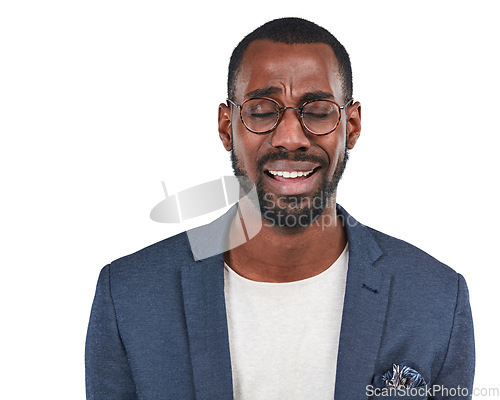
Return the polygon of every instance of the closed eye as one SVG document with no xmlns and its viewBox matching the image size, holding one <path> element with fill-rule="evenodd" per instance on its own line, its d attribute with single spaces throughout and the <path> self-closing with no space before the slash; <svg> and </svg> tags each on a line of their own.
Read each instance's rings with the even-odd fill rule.
<svg viewBox="0 0 500 400">
<path fill-rule="evenodd" d="M 252 118 L 260 119 L 274 117 L 276 116 L 276 113 L 272 112 L 267 112 L 269 113 L 251 113 L 250 116 Z"/>
<path fill-rule="evenodd" d="M 331 113 L 313 113 L 307 112 L 309 113 L 304 113 L 303 116 L 307 118 L 321 119 L 325 119 L 329 117 L 330 117 Z"/>
</svg>

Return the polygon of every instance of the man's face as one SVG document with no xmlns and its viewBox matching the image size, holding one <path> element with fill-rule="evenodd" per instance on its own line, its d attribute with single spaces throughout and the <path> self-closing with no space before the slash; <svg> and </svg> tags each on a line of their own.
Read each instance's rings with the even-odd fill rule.
<svg viewBox="0 0 500 400">
<path fill-rule="evenodd" d="M 248 177 L 256 184 L 262 213 L 265 218 L 280 226 L 299 227 L 310 225 L 328 206 L 329 200 L 335 200 L 335 191 L 347 161 L 345 109 L 341 122 L 334 132 L 323 136 L 317 136 L 303 130 L 295 110 L 287 110 L 281 122 L 273 132 L 259 135 L 249 132 L 239 119 L 239 110 L 232 106 L 229 130 L 231 134 L 231 157 L 235 175 Z M 320 43 L 291 45 L 263 40 L 251 42 L 245 53 L 236 80 L 234 101 L 240 105 L 245 99 L 258 96 L 274 98 L 283 106 L 300 107 L 305 101 L 320 98 L 332 99 L 340 105 L 344 104 L 342 82 L 336 58 L 330 46 Z"/>
</svg>

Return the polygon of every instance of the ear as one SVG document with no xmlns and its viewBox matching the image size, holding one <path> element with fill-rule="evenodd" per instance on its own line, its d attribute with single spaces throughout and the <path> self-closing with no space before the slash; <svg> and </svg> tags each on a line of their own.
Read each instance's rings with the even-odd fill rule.
<svg viewBox="0 0 500 400">
<path fill-rule="evenodd" d="M 227 105 L 222 103 L 219 105 L 218 116 L 218 124 L 219 136 L 225 149 L 228 151 L 230 151 L 232 147 L 232 135 L 231 112 L 231 108 Z"/>
<path fill-rule="evenodd" d="M 354 147 L 360 135 L 361 129 L 361 106 L 359 102 L 355 102 L 346 108 L 347 117 L 346 124 L 346 147 L 350 150 Z"/>
</svg>

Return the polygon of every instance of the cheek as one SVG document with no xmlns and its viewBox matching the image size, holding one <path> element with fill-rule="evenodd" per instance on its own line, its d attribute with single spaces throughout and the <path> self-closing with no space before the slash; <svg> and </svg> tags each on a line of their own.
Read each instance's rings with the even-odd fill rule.
<svg viewBox="0 0 500 400">
<path fill-rule="evenodd" d="M 327 155 L 330 166 L 330 170 L 334 171 L 342 160 L 344 156 L 345 148 L 345 139 L 342 134 L 336 134 L 333 131 L 332 135 L 336 135 L 329 138 L 329 142 L 322 146 Z"/>
<path fill-rule="evenodd" d="M 249 136 L 248 138 L 250 132 L 246 129 L 239 118 L 234 117 L 232 121 L 232 125 L 233 141 L 235 145 L 241 148 L 242 146 L 247 147 L 247 146 L 246 142 L 249 140 Z"/>
<path fill-rule="evenodd" d="M 240 129 L 234 129 L 233 134 L 233 148 L 234 150 L 237 154 L 240 160 L 246 160 L 247 156 L 248 145 Z"/>
<path fill-rule="evenodd" d="M 258 157 L 258 151 L 262 140 L 258 136 L 248 132 L 244 127 L 235 127 L 233 134 L 233 151 L 235 151 L 240 163 L 244 164 L 246 168 L 255 165 L 256 161 Z"/>
</svg>

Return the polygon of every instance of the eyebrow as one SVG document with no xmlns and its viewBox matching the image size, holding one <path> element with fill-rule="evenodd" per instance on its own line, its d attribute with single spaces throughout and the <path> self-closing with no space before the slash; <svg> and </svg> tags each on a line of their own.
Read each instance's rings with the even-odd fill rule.
<svg viewBox="0 0 500 400">
<path fill-rule="evenodd" d="M 283 92 L 282 88 L 274 86 L 270 86 L 263 88 L 259 88 L 250 92 L 246 93 L 245 98 L 259 97 L 267 97 L 274 94 L 279 94 Z M 334 94 L 327 92 L 318 90 L 318 91 L 307 92 L 299 98 L 303 102 L 311 100 L 322 99 L 334 99 Z"/>
<path fill-rule="evenodd" d="M 270 87 L 263 88 L 259 88 L 250 92 L 246 93 L 245 97 L 249 98 L 254 97 L 267 97 L 274 94 L 281 93 L 282 93 L 282 89 L 278 87 L 274 86 L 270 86 Z"/>
<path fill-rule="evenodd" d="M 312 92 L 308 92 L 304 94 L 301 98 L 302 101 L 306 101 L 320 99 L 334 99 L 334 95 L 332 93 L 321 91 L 314 91 Z"/>
</svg>

